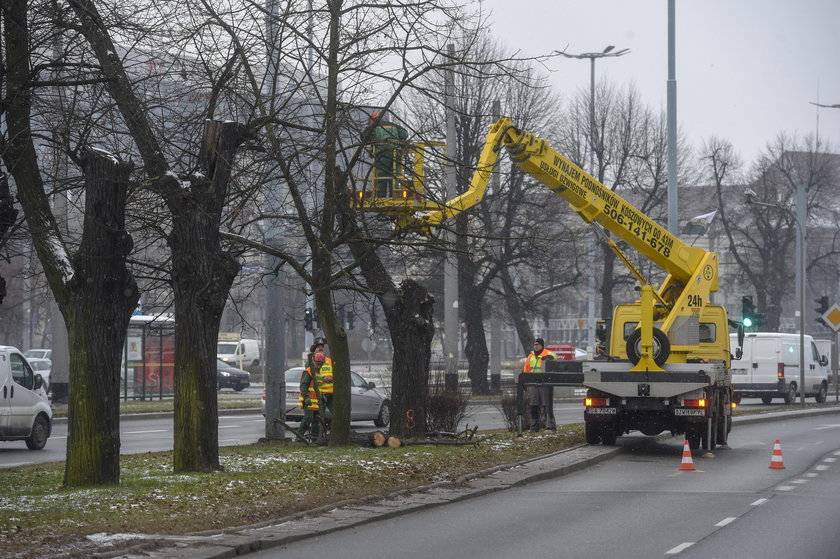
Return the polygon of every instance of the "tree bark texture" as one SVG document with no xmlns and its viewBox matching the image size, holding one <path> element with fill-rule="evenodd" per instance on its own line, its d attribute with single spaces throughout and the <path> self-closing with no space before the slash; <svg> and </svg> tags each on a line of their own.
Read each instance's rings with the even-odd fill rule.
<svg viewBox="0 0 840 559">
<path fill-rule="evenodd" d="M 176 317 L 174 385 L 175 389 L 174 444 L 173 468 L 177 472 L 210 471 L 219 469 L 216 375 L 216 350 L 220 320 L 230 287 L 240 268 L 237 260 L 220 246 L 219 224 L 231 174 L 231 163 L 243 138 L 240 126 L 230 122 L 206 121 L 202 150 L 203 176 L 189 177 L 190 187 L 167 193 L 166 200 L 173 217 L 173 226 L 169 239 L 173 262 L 172 275 Z"/>
<path fill-rule="evenodd" d="M 71 258 L 74 277 L 67 283 L 70 289 L 70 305 L 61 309 L 67 323 L 70 352 L 70 389 L 68 411 L 68 438 L 64 481 L 67 486 L 99 485 L 119 482 L 120 470 L 119 396 L 121 355 L 129 321 L 139 299 L 139 292 L 133 276 L 126 266 L 126 259 L 132 248 L 132 240 L 125 228 L 125 211 L 131 165 L 119 162 L 114 156 L 90 150 L 84 158 L 85 188 L 85 212 L 82 240 L 78 250 Z"/>
<path fill-rule="evenodd" d="M 489 393 L 488 373 L 489 367 L 489 353 L 484 325 L 482 304 L 486 293 L 486 288 L 477 263 L 468 244 L 468 215 L 462 214 L 456 218 L 458 275 L 459 306 L 462 313 L 461 318 L 467 330 L 464 351 L 468 364 L 468 373 L 472 394 L 477 395 Z"/>
<path fill-rule="evenodd" d="M 7 177 L 5 173 L 0 172 L 0 240 L 6 239 L 6 234 L 17 220 L 17 211 L 14 206 L 14 199 L 11 194 Z M 2 304 L 6 294 L 6 283 L 4 278 L 0 276 L 0 304 Z M 4 243 L 0 241 L 0 249 Z"/>
<path fill-rule="evenodd" d="M 482 304 L 484 293 L 479 287 L 472 285 L 465 285 L 460 297 L 464 313 L 463 318 L 467 331 L 464 352 L 468 362 L 468 375 L 471 385 L 471 390 L 473 395 L 489 394 L 488 372 L 489 368 L 489 353 L 484 325 Z"/>
<path fill-rule="evenodd" d="M 425 435 L 426 413 L 426 401 L 431 353 L 431 344 L 434 334 L 434 299 L 424 286 L 408 278 L 400 284 L 399 288 L 386 294 L 381 298 L 393 344 L 394 350 L 392 365 L 392 389 L 390 433 L 400 437 L 421 437 Z"/>
</svg>

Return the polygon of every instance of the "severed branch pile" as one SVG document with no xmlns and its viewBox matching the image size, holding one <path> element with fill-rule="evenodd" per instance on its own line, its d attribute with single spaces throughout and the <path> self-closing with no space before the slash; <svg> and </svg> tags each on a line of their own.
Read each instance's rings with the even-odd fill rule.
<svg viewBox="0 0 840 559">
<path fill-rule="evenodd" d="M 375 431 L 369 434 L 353 433 L 353 440 L 358 443 L 378 447 L 388 446 L 389 447 L 396 447 L 414 445 L 478 445 L 480 440 L 474 438 L 479 426 L 474 426 L 471 430 L 468 425 L 466 429 L 458 433 L 444 432 L 437 431 L 426 433 L 425 438 L 402 439 L 394 435 L 391 435 L 382 431 Z"/>
</svg>

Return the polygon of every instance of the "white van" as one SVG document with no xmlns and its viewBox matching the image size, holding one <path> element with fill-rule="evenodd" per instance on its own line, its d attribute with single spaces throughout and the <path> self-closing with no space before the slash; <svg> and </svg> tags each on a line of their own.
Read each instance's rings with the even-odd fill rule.
<svg viewBox="0 0 840 559">
<path fill-rule="evenodd" d="M 744 337 L 743 353 L 740 360 L 731 360 L 731 370 L 736 403 L 743 397 L 758 397 L 767 405 L 774 398 L 783 398 L 786 404 L 794 403 L 797 394 L 804 391 L 800 388 L 799 354 L 800 342 L 800 334 L 771 333 L 746 333 Z M 820 353 L 811 335 L 804 335 L 805 356 L 804 395 L 813 397 L 820 403 L 826 400 L 828 387 L 827 358 Z M 737 334 L 731 334 L 731 346 L 734 352 L 737 345 Z"/>
<path fill-rule="evenodd" d="M 52 423 L 52 412 L 41 375 L 35 373 L 21 352 L 11 346 L 0 346 L 0 441 L 24 440 L 30 450 L 39 450 L 43 449 L 51 433 Z"/>
<path fill-rule="evenodd" d="M 241 369 L 247 366 L 258 366 L 260 363 L 260 345 L 258 340 L 254 339 L 243 339 L 237 340 L 219 340 L 217 344 L 217 358 Z"/>
</svg>

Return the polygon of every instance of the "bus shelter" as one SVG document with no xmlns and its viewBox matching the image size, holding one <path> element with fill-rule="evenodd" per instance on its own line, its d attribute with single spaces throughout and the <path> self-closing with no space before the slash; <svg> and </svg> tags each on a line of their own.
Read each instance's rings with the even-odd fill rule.
<svg viewBox="0 0 840 559">
<path fill-rule="evenodd" d="M 123 399 L 146 400 L 174 396 L 174 347 L 175 319 L 165 315 L 156 316 L 136 315 L 131 317 L 126 337 L 121 370 L 121 379 Z"/>
</svg>

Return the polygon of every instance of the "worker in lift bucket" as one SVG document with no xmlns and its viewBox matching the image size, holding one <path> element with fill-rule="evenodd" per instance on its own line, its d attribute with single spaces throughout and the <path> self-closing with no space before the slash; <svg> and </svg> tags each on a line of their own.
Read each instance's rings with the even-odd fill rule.
<svg viewBox="0 0 840 559">
<path fill-rule="evenodd" d="M 374 126 L 370 136 L 372 143 L 372 149 L 374 161 L 375 195 L 378 198 L 392 197 L 395 184 L 401 174 L 402 164 L 402 159 L 408 134 L 406 129 L 380 117 L 380 112 L 372 112 L 370 118 L 370 126 Z"/>
</svg>

